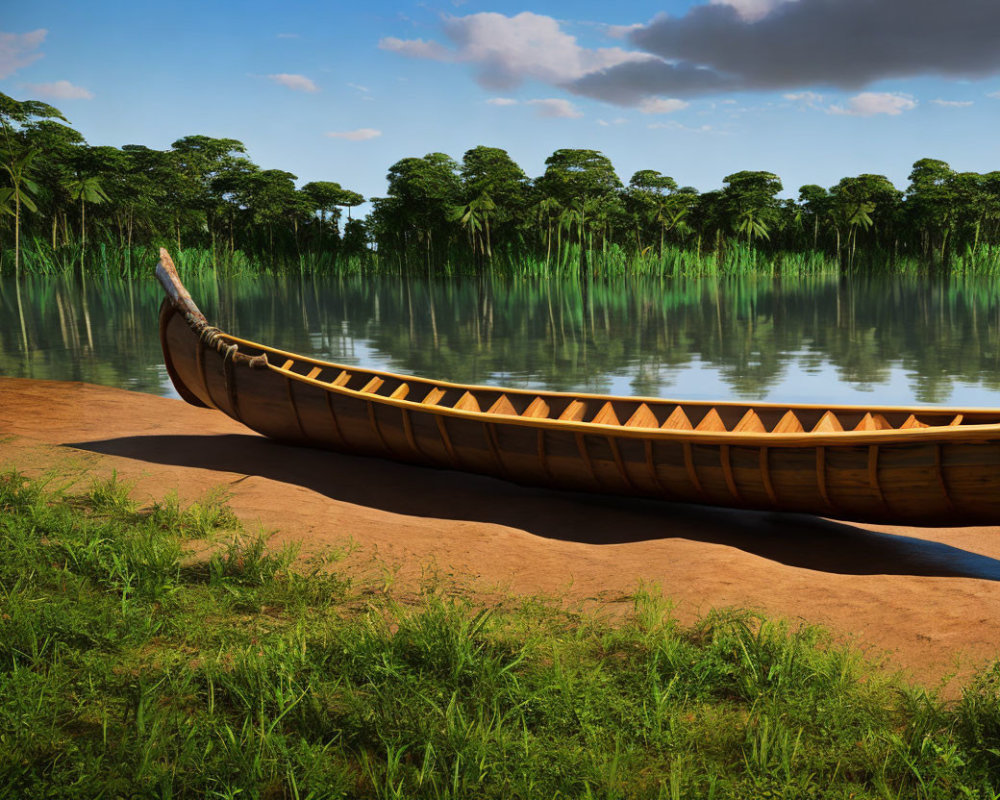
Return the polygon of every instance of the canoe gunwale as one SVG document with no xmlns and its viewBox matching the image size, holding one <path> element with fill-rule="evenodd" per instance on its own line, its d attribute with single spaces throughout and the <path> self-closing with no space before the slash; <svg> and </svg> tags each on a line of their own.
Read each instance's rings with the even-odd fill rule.
<svg viewBox="0 0 1000 800">
<path fill-rule="evenodd" d="M 604 435 L 614 435 L 623 438 L 668 442 L 688 442 L 711 445 L 766 446 L 795 447 L 868 445 L 883 444 L 925 444 L 929 442 L 968 443 L 1000 439 L 1000 424 L 992 424 L 864 431 L 782 433 L 724 432 L 631 427 L 545 418 L 535 418 L 462 410 L 373 394 L 313 379 L 267 362 L 267 368 L 283 376 L 328 392 L 380 404 L 434 415 L 461 418 L 479 422 L 488 421 L 496 424 Z M 492 392 L 509 390 L 494 386 L 465 386 L 461 384 L 450 384 L 456 388 L 480 389 Z M 640 400 L 641 398 L 617 398 L 605 395 L 577 395 L 559 393 L 564 396 L 603 399 Z M 353 369 L 367 373 L 372 371 L 324 361 L 333 368 Z M 403 379 L 407 377 L 394 373 L 381 373 Z"/>
<path fill-rule="evenodd" d="M 375 376 L 394 378 L 405 381 L 414 380 L 445 388 L 472 391 L 499 392 L 533 397 L 540 396 L 601 401 L 622 401 L 644 403 L 662 403 L 690 406 L 786 409 L 827 410 L 850 412 L 878 412 L 926 414 L 997 413 L 996 407 L 908 406 L 801 404 L 789 404 L 766 401 L 757 402 L 739 401 L 680 400 L 671 398 L 634 395 L 622 396 L 593 393 L 581 393 L 517 388 L 495 385 L 458 383 L 403 374 L 390 371 L 326 361 L 273 347 L 223 332 L 224 339 L 298 362 L 337 369 L 359 371 Z"/>
</svg>

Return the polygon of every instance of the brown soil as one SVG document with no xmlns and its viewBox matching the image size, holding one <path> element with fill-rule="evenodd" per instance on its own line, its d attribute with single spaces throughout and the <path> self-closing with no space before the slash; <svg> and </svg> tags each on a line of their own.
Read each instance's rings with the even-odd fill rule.
<svg viewBox="0 0 1000 800">
<path fill-rule="evenodd" d="M 112 469 L 135 484 L 138 499 L 159 497 L 175 488 L 185 499 L 222 485 L 232 494 L 230 504 L 243 522 L 275 530 L 274 543 L 299 542 L 304 556 L 339 547 L 349 538 L 399 569 L 398 581 L 418 580 L 429 564 L 438 575 L 453 576 L 486 596 L 498 590 L 565 597 L 570 601 L 621 600 L 641 583 L 658 584 L 675 603 L 677 617 L 686 622 L 715 607 L 747 607 L 793 621 L 819 624 L 859 644 L 927 684 L 957 674 L 944 693 L 954 695 L 965 677 L 1000 655 L 1000 527 L 923 529 L 843 523 L 810 516 L 731 511 L 531 489 L 492 479 L 280 445 L 252 433 L 217 411 L 195 408 L 180 401 L 85 384 L 0 378 L 0 467 L 104 475 Z"/>
</svg>

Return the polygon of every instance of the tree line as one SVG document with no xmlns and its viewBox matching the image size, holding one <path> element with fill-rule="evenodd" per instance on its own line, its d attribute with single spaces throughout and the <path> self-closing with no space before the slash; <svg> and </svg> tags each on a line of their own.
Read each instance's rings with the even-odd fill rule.
<svg viewBox="0 0 1000 800">
<path fill-rule="evenodd" d="M 239 140 L 188 135 L 161 151 L 140 145 L 90 146 L 55 107 L 33 100 L 17 101 L 0 93 L 1 234 L 18 270 L 23 248 L 74 249 L 83 265 L 88 248 L 96 243 L 126 249 L 157 244 L 210 251 L 213 261 L 242 252 L 261 264 L 301 263 L 304 256 L 326 255 L 328 265 L 347 259 L 402 271 L 497 271 L 530 262 L 543 272 L 592 271 L 639 264 L 655 268 L 680 251 L 697 261 L 751 253 L 775 261 L 792 254 L 819 254 L 845 271 L 892 268 L 901 262 L 948 268 L 956 262 L 994 268 L 1000 265 L 1000 173 L 955 172 L 943 161 L 926 157 L 914 163 L 906 190 L 899 190 L 883 175 L 867 174 L 843 178 L 834 186 L 802 185 L 796 199 L 780 198 L 784 188 L 778 175 L 765 171 L 741 171 L 724 177 L 721 189 L 701 192 L 653 169 L 638 170 L 625 186 L 607 157 L 595 149 L 559 149 L 547 158 L 543 175 L 531 179 L 503 149 L 477 145 L 458 161 L 443 153 L 403 158 L 388 168 L 386 197 L 371 198 L 372 210 L 363 220 L 350 215 L 366 198 L 332 181 L 313 181 L 297 187 L 295 174 L 254 164 Z"/>
<path fill-rule="evenodd" d="M 315 181 L 296 188 L 296 176 L 284 170 L 262 168 L 247 157 L 245 144 L 235 139 L 190 135 L 175 141 L 168 150 L 157 150 L 141 145 L 89 146 L 80 133 L 68 125 L 60 110 L 39 101 L 17 101 L 0 93 L 0 149 L 5 187 L 0 188 L 0 209 L 6 211 L 3 232 L 12 245 L 16 270 L 23 246 L 58 248 L 76 245 L 82 260 L 88 244 L 100 242 L 123 248 L 161 244 L 180 250 L 186 247 L 210 248 L 214 256 L 243 250 L 264 259 L 283 259 L 305 251 L 367 252 L 366 235 L 362 220 L 349 220 L 342 230 L 338 223 L 342 212 L 364 202 L 363 196 L 331 181 Z"/>
</svg>

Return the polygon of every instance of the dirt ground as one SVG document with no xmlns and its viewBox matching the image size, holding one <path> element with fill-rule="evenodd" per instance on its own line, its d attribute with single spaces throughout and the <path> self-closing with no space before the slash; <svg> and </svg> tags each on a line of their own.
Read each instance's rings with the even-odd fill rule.
<svg viewBox="0 0 1000 800">
<path fill-rule="evenodd" d="M 429 565 L 438 575 L 452 575 L 487 595 L 499 591 L 563 597 L 570 601 L 621 600 L 641 583 L 656 584 L 674 601 L 680 621 L 690 621 L 713 608 L 731 606 L 758 610 L 792 621 L 820 624 L 929 686 L 953 675 L 944 695 L 955 695 L 965 678 L 1000 654 L 1000 527 L 941 528 L 929 529 L 853 524 L 800 515 L 732 511 L 532 489 L 488 478 L 281 445 L 254 434 L 215 410 L 197 409 L 181 401 L 85 384 L 0 378 L 0 468 L 104 476 L 113 469 L 136 485 L 136 499 L 150 501 L 176 489 L 182 498 L 196 498 L 212 487 L 226 487 L 231 506 L 245 524 L 275 531 L 272 543 L 299 542 L 303 557 L 342 547 L 348 539 L 399 569 L 397 580 L 415 582 Z"/>
</svg>

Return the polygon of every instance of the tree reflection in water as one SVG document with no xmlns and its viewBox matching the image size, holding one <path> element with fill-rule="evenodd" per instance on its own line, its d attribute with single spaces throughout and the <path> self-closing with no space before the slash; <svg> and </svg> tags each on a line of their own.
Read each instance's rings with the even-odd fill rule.
<svg viewBox="0 0 1000 800">
<path fill-rule="evenodd" d="M 188 281 L 193 295 L 211 320 L 227 331 L 305 354 L 449 380 L 539 388 L 695 398 L 831 402 L 997 404 L 990 393 L 1000 387 L 1000 290 L 987 279 L 756 277 L 596 281 L 592 282 L 454 279 L 433 282 L 390 276 L 220 279 L 210 276 Z M 162 296 L 156 281 L 93 281 L 62 277 L 0 282 L 0 375 L 84 381 L 161 394 L 173 394 L 161 362 L 155 315 Z"/>
</svg>

